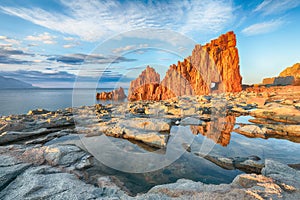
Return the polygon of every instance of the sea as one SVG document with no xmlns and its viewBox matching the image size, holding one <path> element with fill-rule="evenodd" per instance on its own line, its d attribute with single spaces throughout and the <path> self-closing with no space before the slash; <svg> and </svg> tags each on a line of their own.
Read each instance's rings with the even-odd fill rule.
<svg viewBox="0 0 300 200">
<path fill-rule="evenodd" d="M 96 92 L 109 91 L 113 90 L 113 88 L 97 89 L 84 89 L 62 88 L 35 88 L 31 89 L 0 89 L 0 116 L 5 116 L 13 114 L 26 114 L 30 110 L 41 108 L 51 111 L 71 107 L 77 107 L 87 105 L 87 106 L 96 104 L 100 103 L 105 104 L 113 103 L 109 101 L 104 101 L 96 100 Z M 128 90 L 124 89 L 124 90 L 127 95 Z"/>
</svg>

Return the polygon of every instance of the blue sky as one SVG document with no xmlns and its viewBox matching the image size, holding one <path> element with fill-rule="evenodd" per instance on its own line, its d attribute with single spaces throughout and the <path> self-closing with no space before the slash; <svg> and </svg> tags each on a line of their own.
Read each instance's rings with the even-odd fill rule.
<svg viewBox="0 0 300 200">
<path fill-rule="evenodd" d="M 250 1 L 238 0 L 233 1 L 227 0 L 139 1 L 61 0 L 49 0 L 45 1 L 35 0 L 1 0 L 0 5 L 0 75 L 19 79 L 41 87 L 73 87 L 75 80 L 80 83 L 80 87 L 92 87 L 100 80 L 100 87 L 128 86 L 129 81 L 138 75 L 146 65 L 154 66 L 162 77 L 170 64 L 175 63 L 190 54 L 195 43 L 204 44 L 224 33 L 232 30 L 237 34 L 241 73 L 243 77 L 243 83 L 249 84 L 261 82 L 262 78 L 275 76 L 286 67 L 300 61 L 300 25 L 300 0 L 254 0 Z M 167 31 L 160 32 L 161 28 Z"/>
</svg>

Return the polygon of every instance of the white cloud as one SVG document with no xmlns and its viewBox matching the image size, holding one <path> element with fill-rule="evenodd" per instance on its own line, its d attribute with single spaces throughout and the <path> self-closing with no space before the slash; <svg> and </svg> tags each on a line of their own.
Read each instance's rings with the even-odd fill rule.
<svg viewBox="0 0 300 200">
<path fill-rule="evenodd" d="M 65 44 L 67 45 L 63 45 L 63 48 L 72 48 L 76 45 L 70 44 Z"/>
<path fill-rule="evenodd" d="M 259 23 L 251 25 L 250 26 L 243 29 L 242 32 L 244 34 L 248 36 L 263 34 L 271 32 L 279 28 L 284 22 L 281 20 L 274 20 L 276 21 L 271 21 Z"/>
<path fill-rule="evenodd" d="M 56 44 L 56 42 L 52 40 L 46 40 L 42 42 L 45 44 Z"/>
<path fill-rule="evenodd" d="M 8 45 L 12 45 L 10 46 L 14 45 L 18 45 L 22 42 L 21 41 L 5 36 L 0 36 L 0 40 L 4 41 L 8 43 Z"/>
<path fill-rule="evenodd" d="M 76 39 L 72 37 L 64 37 L 63 39 L 66 41 L 74 41 Z"/>
<path fill-rule="evenodd" d="M 289 10 L 297 7 L 300 5 L 300 1 L 298 0 L 264 0 L 262 3 L 257 6 L 254 10 L 254 12 L 261 12 L 264 14 L 262 15 L 267 15 L 278 14 L 283 13 Z"/>
<path fill-rule="evenodd" d="M 189 0 L 166 2 L 144 3 L 139 1 L 126 1 L 122 3 L 117 1 L 101 1 L 83 0 L 73 1 L 61 0 L 61 3 L 68 8 L 64 10 L 68 13 L 55 13 L 40 8 L 10 7 L 0 7 L 1 10 L 7 14 L 19 17 L 33 23 L 59 32 L 77 36 L 84 40 L 93 41 L 100 39 L 104 39 L 120 32 L 142 28 L 163 28 L 175 30 L 182 33 L 201 32 L 206 32 L 215 33 L 222 30 L 233 19 L 233 6 L 231 1 L 221 0 Z"/>
<path fill-rule="evenodd" d="M 18 45 L 20 45 L 21 41 L 14 39 L 10 38 L 6 38 L 5 41 L 11 44 Z"/>
<path fill-rule="evenodd" d="M 150 45 L 146 44 L 142 44 L 138 45 L 128 45 L 123 47 L 119 47 L 112 50 L 113 53 L 117 54 L 127 51 L 135 50 L 148 47 Z"/>
<path fill-rule="evenodd" d="M 39 41 L 44 43 L 45 44 L 55 44 L 56 42 L 55 40 L 56 36 L 53 36 L 46 32 L 43 33 L 36 36 L 34 36 L 30 35 L 25 38 L 25 40 L 34 41 Z"/>
</svg>

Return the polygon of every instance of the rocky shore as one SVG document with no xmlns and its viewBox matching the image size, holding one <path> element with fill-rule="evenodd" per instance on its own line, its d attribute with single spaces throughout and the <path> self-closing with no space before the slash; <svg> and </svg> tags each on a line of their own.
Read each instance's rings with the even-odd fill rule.
<svg viewBox="0 0 300 200">
<path fill-rule="evenodd" d="M 298 199 L 300 195 L 300 174 L 298 170 L 299 163 L 282 164 L 276 161 L 261 158 L 255 155 L 249 155 L 245 157 L 226 157 L 214 153 L 202 154 L 195 150 L 192 144 L 181 144 L 186 153 L 227 170 L 241 170 L 240 174 L 229 184 L 207 184 L 185 179 L 173 180 L 169 175 L 183 168 L 178 166 L 175 171 L 165 170 L 154 173 L 156 179 L 168 177 L 167 181 L 161 181 L 169 184 L 157 185 L 142 193 L 134 190 L 138 190 L 139 181 L 147 180 L 151 182 L 151 178 L 145 175 L 143 180 L 136 175 L 130 175 L 138 183 L 129 183 L 114 175 L 115 171 L 108 169 L 91 154 L 81 142 L 81 137 L 94 138 L 104 135 L 110 136 L 125 149 L 132 151 L 148 152 L 160 150 L 163 155 L 168 148 L 172 127 L 187 127 L 193 135 L 201 134 L 221 146 L 227 146 L 230 142 L 232 131 L 250 138 L 275 138 L 300 143 L 300 86 L 290 86 L 256 92 L 250 89 L 236 93 L 228 93 L 193 96 L 183 96 L 161 101 L 138 101 L 115 104 L 88 106 L 51 111 L 41 109 L 29 111 L 27 114 L 19 115 L 1 116 L 0 124 L 0 199 Z M 241 116 L 253 116 L 248 122 L 239 122 L 235 119 Z"/>
</svg>

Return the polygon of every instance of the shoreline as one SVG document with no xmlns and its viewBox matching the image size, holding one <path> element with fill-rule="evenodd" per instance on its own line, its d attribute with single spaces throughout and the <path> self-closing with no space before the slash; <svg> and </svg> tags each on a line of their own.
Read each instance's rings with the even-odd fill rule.
<svg viewBox="0 0 300 200">
<path fill-rule="evenodd" d="M 39 181 L 47 175 L 49 179 L 55 179 L 58 183 L 66 181 L 78 184 L 85 188 L 82 194 L 71 188 L 64 188 L 68 198 L 73 193 L 80 197 L 83 193 L 88 196 L 127 199 L 131 199 L 130 195 L 138 199 L 163 198 L 169 199 L 176 197 L 181 198 L 203 197 L 211 198 L 221 196 L 225 193 L 230 197 L 252 198 L 260 196 L 262 198 L 278 198 L 282 196 L 295 200 L 299 194 L 299 172 L 294 169 L 299 169 L 299 163 L 288 163 L 293 169 L 283 164 L 253 155 L 249 155 L 245 157 L 229 157 L 219 154 L 212 154 L 202 155 L 196 152 L 195 146 L 187 144 L 180 147 L 190 158 L 204 160 L 216 166 L 220 170 L 240 170 L 247 173 L 236 176 L 231 184 L 224 184 L 216 185 L 180 179 L 169 180 L 170 184 L 159 184 L 141 194 L 132 191 L 136 186 L 132 186 L 128 190 L 129 183 L 120 180 L 120 176 L 116 177 L 111 175 L 99 175 L 97 171 L 101 165 L 85 148 L 78 137 L 96 138 L 104 134 L 111 137 L 114 142 L 118 142 L 130 151 L 138 150 L 142 152 L 157 151 L 164 155 L 168 145 L 172 128 L 183 127 L 189 128 L 192 134 L 205 136 L 220 146 L 226 147 L 230 141 L 232 132 L 238 133 L 248 138 L 259 138 L 263 139 L 274 138 L 300 143 L 300 131 L 300 90 L 283 89 L 278 91 L 259 92 L 247 91 L 236 93 L 217 94 L 198 96 L 184 96 L 158 102 L 148 101 L 140 101 L 117 104 L 86 106 L 75 108 L 68 108 L 55 111 L 39 110 L 33 110 L 26 114 L 3 116 L 0 120 L 0 159 L 5 163 L 12 163 L 0 166 L 0 171 L 4 174 L 5 180 L 1 186 L 0 197 L 9 199 L 15 193 L 11 188 L 20 187 L 19 193 L 28 192 L 25 186 L 16 186 L 30 178 Z M 49 188 L 53 187 L 58 190 L 62 189 L 48 181 L 42 187 L 47 193 L 52 194 Z M 250 123 L 236 121 L 239 116 L 253 116 Z M 169 177 L 170 172 L 168 168 L 160 178 Z M 222 134 L 211 134 L 211 127 L 217 128 L 217 132 Z M 144 177 L 147 181 L 156 180 L 152 177 Z M 58 173 L 63 176 L 63 180 L 57 180 Z M 281 177 L 274 176 L 274 174 L 285 174 Z M 185 163 L 188 170 L 191 163 Z M 30 187 L 38 187 L 33 182 Z M 294 178 L 290 173 L 297 174 Z M 177 169 L 171 173 L 178 173 Z M 136 176 L 136 180 L 143 181 Z M 135 144 L 129 144 L 133 140 Z"/>
</svg>

